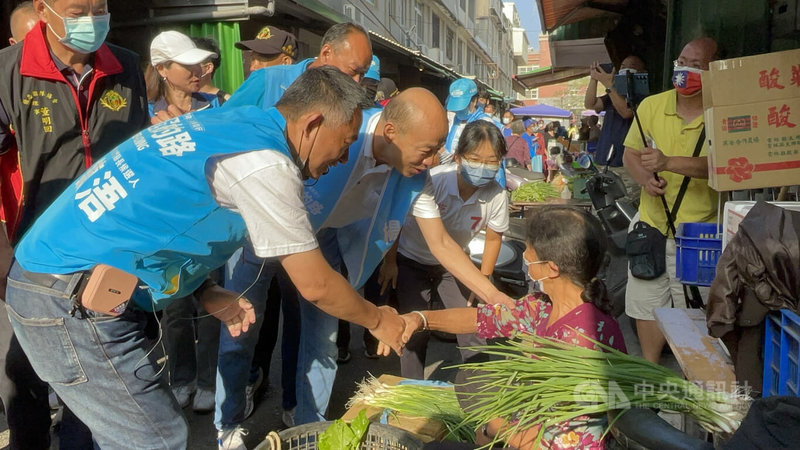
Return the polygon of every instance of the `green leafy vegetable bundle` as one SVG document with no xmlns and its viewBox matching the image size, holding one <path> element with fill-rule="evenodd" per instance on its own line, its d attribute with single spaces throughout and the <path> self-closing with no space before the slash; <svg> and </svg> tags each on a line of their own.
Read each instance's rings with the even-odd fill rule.
<svg viewBox="0 0 800 450">
<path fill-rule="evenodd" d="M 366 410 L 361 410 L 355 419 L 353 419 L 349 425 L 340 419 L 335 420 L 324 432 L 319 435 L 318 450 L 359 450 L 366 434 L 370 423 L 366 416 Z"/>
<path fill-rule="evenodd" d="M 405 384 L 390 385 L 382 383 L 373 376 L 359 384 L 359 389 L 347 403 L 348 408 L 355 404 L 360 402 L 367 405 L 390 410 L 406 416 L 437 420 L 443 423 L 448 430 L 445 440 L 474 442 L 475 436 L 474 431 L 478 424 L 464 422 L 464 413 L 460 407 L 454 389 L 439 387 L 433 385 Z"/>
<path fill-rule="evenodd" d="M 749 407 L 750 399 L 747 392 L 707 391 L 666 368 L 597 343 L 604 351 L 588 349 L 524 333 L 515 341 L 478 347 L 474 349 L 503 358 L 482 363 L 462 364 L 461 368 L 476 369 L 479 373 L 469 380 L 480 386 L 470 399 L 474 404 L 464 419 L 466 423 L 485 423 L 494 418 L 505 418 L 512 424 L 497 437 L 504 441 L 519 431 L 540 426 L 539 440 L 547 427 L 585 415 L 603 415 L 609 412 L 639 407 L 660 409 L 686 413 L 708 430 L 730 433 L 737 429 Z"/>
<path fill-rule="evenodd" d="M 560 193 L 549 183 L 542 181 L 536 181 L 538 182 L 527 183 L 512 191 L 511 196 L 512 202 L 542 202 L 550 198 L 556 198 L 560 197 Z"/>
</svg>

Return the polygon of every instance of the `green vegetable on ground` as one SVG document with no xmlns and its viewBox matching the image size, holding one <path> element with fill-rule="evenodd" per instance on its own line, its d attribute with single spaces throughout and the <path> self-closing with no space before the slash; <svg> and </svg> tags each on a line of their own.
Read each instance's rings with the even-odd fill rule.
<svg viewBox="0 0 800 450">
<path fill-rule="evenodd" d="M 353 419 L 349 425 L 341 419 L 335 420 L 324 432 L 319 435 L 318 450 L 359 450 L 369 427 L 369 421 L 366 416 L 366 410 L 361 410 L 355 419 Z"/>
<path fill-rule="evenodd" d="M 408 417 L 414 417 L 437 420 L 443 423 L 449 432 L 444 439 L 449 440 L 468 442 L 474 442 L 475 436 L 474 432 L 478 424 L 465 421 L 464 413 L 459 405 L 455 392 L 452 388 L 440 387 L 429 385 L 409 384 L 387 385 L 371 377 L 360 383 L 357 391 L 352 398 L 348 401 L 347 408 L 360 402 L 366 405 L 390 410 Z"/>
<path fill-rule="evenodd" d="M 514 424 L 500 434 L 497 440 L 505 440 L 519 431 L 541 425 L 537 444 L 547 427 L 585 415 L 604 415 L 610 411 L 624 411 L 636 407 L 660 409 L 686 413 L 709 431 L 731 433 L 737 429 L 748 409 L 751 399 L 746 391 L 728 392 L 707 391 L 666 368 L 597 343 L 604 351 L 588 349 L 529 334 L 520 334 L 515 341 L 478 347 L 474 349 L 503 358 L 487 362 L 463 364 L 458 367 L 480 371 L 469 380 L 481 387 L 469 397 L 473 403 L 464 420 L 465 424 L 485 423 L 494 418 L 503 418 Z"/>
<path fill-rule="evenodd" d="M 526 183 L 510 193 L 512 202 L 542 202 L 550 198 L 560 198 L 560 193 L 550 184 L 543 181 L 538 181 L 536 182 Z"/>
</svg>

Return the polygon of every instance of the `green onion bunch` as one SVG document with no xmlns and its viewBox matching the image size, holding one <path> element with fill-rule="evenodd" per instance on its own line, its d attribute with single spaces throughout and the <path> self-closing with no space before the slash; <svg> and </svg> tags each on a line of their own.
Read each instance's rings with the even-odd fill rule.
<svg viewBox="0 0 800 450">
<path fill-rule="evenodd" d="M 686 413 L 709 431 L 731 433 L 738 428 L 748 409 L 751 400 L 747 391 L 725 392 L 707 391 L 666 368 L 596 342 L 599 351 L 529 334 L 519 334 L 515 340 L 472 348 L 502 358 L 486 362 L 462 364 L 458 367 L 477 371 L 469 380 L 469 384 L 478 387 L 469 394 L 469 400 L 473 405 L 466 414 L 464 421 L 470 425 L 487 423 L 494 418 L 505 418 L 509 424 L 496 439 L 506 440 L 515 433 L 536 426 L 540 426 L 537 444 L 548 427 L 586 415 L 603 416 L 610 411 L 625 411 L 631 408 L 653 408 Z"/>
<path fill-rule="evenodd" d="M 408 384 L 388 385 L 380 382 L 375 377 L 372 376 L 358 384 L 358 391 L 351 397 L 346 406 L 348 409 L 359 402 L 371 406 L 390 410 L 408 417 L 412 417 L 437 420 L 443 423 L 449 432 L 444 439 L 449 440 L 467 442 L 474 442 L 475 438 L 474 430 L 478 426 L 465 419 L 464 413 L 460 407 L 454 390 L 450 387 L 439 387 L 431 385 Z"/>
<path fill-rule="evenodd" d="M 533 182 L 524 184 L 511 193 L 511 200 L 514 202 L 542 202 L 550 198 L 556 198 L 560 197 L 560 194 L 552 184 L 542 181 Z"/>
</svg>

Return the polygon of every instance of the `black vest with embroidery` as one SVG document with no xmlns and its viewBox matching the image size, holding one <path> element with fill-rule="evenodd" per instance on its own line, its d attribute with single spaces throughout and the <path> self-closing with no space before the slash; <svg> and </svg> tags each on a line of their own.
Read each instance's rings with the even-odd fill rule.
<svg viewBox="0 0 800 450">
<path fill-rule="evenodd" d="M 98 79 L 88 103 L 87 140 L 82 134 L 79 110 L 72 86 L 67 83 L 21 75 L 20 67 L 23 45 L 16 45 L 0 51 L 0 101 L 8 116 L 16 139 L 23 182 L 22 215 L 17 234 L 18 238 L 46 208 L 86 167 L 86 151 L 94 161 L 149 124 L 146 93 L 138 55 L 123 48 L 107 44 L 123 68 L 123 72 Z M 84 82 L 87 90 L 90 83 L 88 79 Z"/>
</svg>

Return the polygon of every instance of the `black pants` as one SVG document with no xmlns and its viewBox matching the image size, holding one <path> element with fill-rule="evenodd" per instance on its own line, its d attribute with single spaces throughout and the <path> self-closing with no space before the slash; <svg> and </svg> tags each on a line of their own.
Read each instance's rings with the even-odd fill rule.
<svg viewBox="0 0 800 450">
<path fill-rule="evenodd" d="M 377 281 L 380 269 L 380 264 L 364 285 L 364 298 L 369 301 L 378 306 L 387 305 L 393 306 L 389 298 L 393 290 L 390 286 L 382 296 L 380 293 L 381 285 Z M 338 332 L 336 342 L 338 349 L 348 349 L 351 340 L 350 327 L 350 323 L 343 320 L 339 320 Z M 363 342 L 365 349 L 371 354 L 375 354 L 377 350 L 378 341 L 366 328 L 363 333 Z"/>
<path fill-rule="evenodd" d="M 428 309 L 433 296 L 438 295 L 445 308 L 458 308 L 465 307 L 470 291 L 460 283 L 453 276 L 440 265 L 427 265 L 398 254 L 397 259 L 398 269 L 397 292 L 399 313 L 404 314 L 416 310 L 424 310 Z M 406 345 L 401 356 L 401 376 L 406 378 L 423 379 L 428 341 L 431 333 L 423 331 L 414 334 Z M 465 348 L 474 346 L 485 345 L 486 341 L 473 334 L 457 334 L 458 344 L 463 362 L 476 362 L 486 360 L 487 356 Z"/>
</svg>

